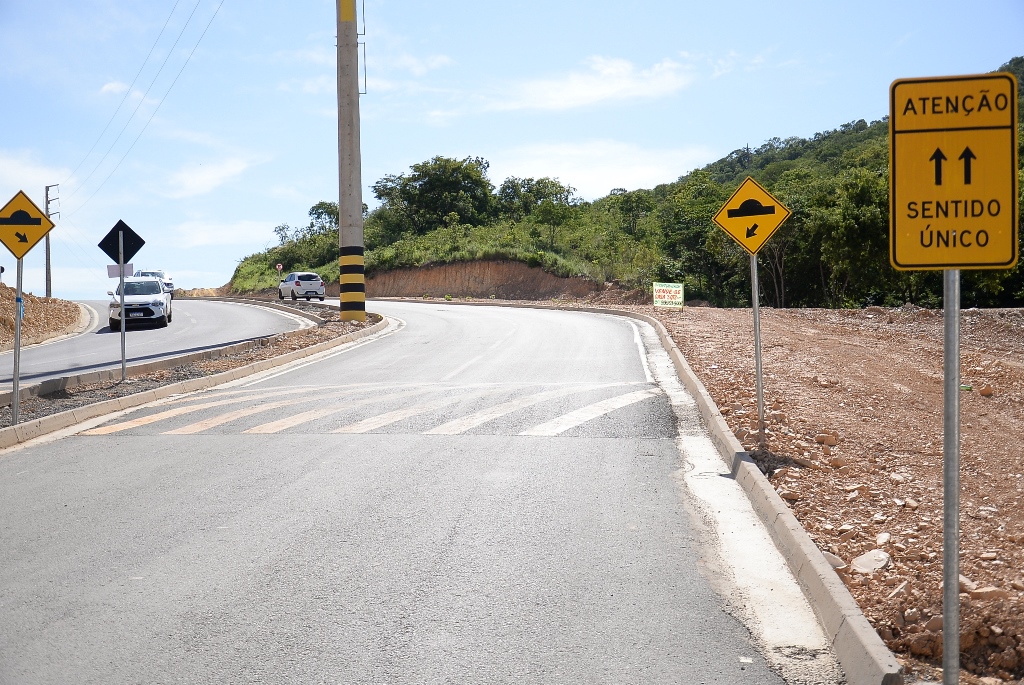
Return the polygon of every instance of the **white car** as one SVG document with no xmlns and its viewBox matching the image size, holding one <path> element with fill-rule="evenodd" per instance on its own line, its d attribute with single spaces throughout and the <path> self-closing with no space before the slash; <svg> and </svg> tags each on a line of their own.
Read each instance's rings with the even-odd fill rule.
<svg viewBox="0 0 1024 685">
<path fill-rule="evenodd" d="M 172 298 L 174 289 L 173 278 L 163 270 L 137 270 L 134 274 L 135 277 L 151 277 L 156 278 L 161 281 L 164 291 L 170 294 Z"/>
<path fill-rule="evenodd" d="M 308 301 L 313 297 L 318 297 L 321 302 L 325 299 L 325 285 L 319 274 L 308 272 L 292 272 L 279 283 L 279 299 L 284 299 L 287 295 L 293 300 L 303 297 Z"/>
<path fill-rule="evenodd" d="M 107 291 L 112 298 L 109 304 L 109 325 L 111 332 L 120 330 L 122 322 L 154 322 L 162 328 L 172 321 L 172 299 L 169 293 L 165 292 L 164 285 L 160 279 L 153 277 L 130 277 L 124 279 L 124 316 L 122 317 L 120 301 L 120 287 L 116 291 Z"/>
</svg>

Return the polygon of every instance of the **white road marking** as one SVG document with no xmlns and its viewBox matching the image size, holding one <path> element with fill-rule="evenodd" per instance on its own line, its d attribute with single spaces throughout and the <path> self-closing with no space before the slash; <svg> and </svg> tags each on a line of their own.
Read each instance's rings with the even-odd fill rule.
<svg viewBox="0 0 1024 685">
<path fill-rule="evenodd" d="M 248 401 L 251 397 L 235 397 L 228 399 L 220 400 L 176 408 L 126 421 L 121 423 L 103 426 L 82 432 L 81 435 L 95 436 L 100 435 L 106 435 L 150 424 L 168 418 L 174 417 L 208 408 Z M 293 394 L 301 392 L 308 392 L 305 388 L 280 391 L 277 394 Z"/>
<path fill-rule="evenodd" d="M 252 415 L 295 404 L 296 400 L 291 399 L 283 401 L 268 403 L 241 409 L 226 413 L 172 430 L 163 432 L 164 435 L 187 435 L 194 434 Z"/>
<path fill-rule="evenodd" d="M 399 331 L 407 325 L 404 321 L 396 317 L 388 316 L 389 325 L 382 331 L 352 343 L 347 343 L 341 346 L 294 361 L 277 368 L 225 384 L 221 387 L 249 387 L 340 355 L 345 354 Z"/>
<path fill-rule="evenodd" d="M 424 433 L 431 435 L 456 435 L 516 411 L 551 399 L 602 388 L 616 386 L 625 384 L 602 384 L 596 385 L 580 386 L 551 390 L 519 398 L 491 407 L 476 412 L 467 416 L 453 420 L 429 430 Z"/>
<path fill-rule="evenodd" d="M 453 371 L 441 378 L 441 382 L 447 381 L 459 374 L 473 364 L 482 359 L 485 355 L 478 355 L 463 364 Z"/>
<path fill-rule="evenodd" d="M 479 397 L 496 391 L 498 389 L 489 389 L 473 393 L 454 396 L 447 396 L 437 400 L 433 400 L 365 419 L 332 431 L 333 433 L 356 434 L 365 433 L 400 421 L 409 418 L 432 411 L 468 398 Z"/>
<path fill-rule="evenodd" d="M 659 389 L 647 389 L 617 396 L 586 406 L 520 433 L 521 436 L 537 436 L 550 437 L 555 436 L 577 426 L 621 408 L 625 407 L 662 393 Z"/>
<path fill-rule="evenodd" d="M 272 434 L 309 422 L 317 420 L 362 406 L 393 399 L 405 397 L 428 392 L 435 389 L 430 387 L 422 387 L 401 392 L 375 396 L 355 401 L 347 402 L 332 408 L 320 408 L 304 412 L 250 428 L 242 432 L 248 434 Z"/>
<path fill-rule="evenodd" d="M 654 381 L 647 360 L 647 353 L 640 335 L 639 327 L 632 320 L 628 321 L 634 332 L 634 341 L 637 346 L 639 352 L 639 356 L 645 376 L 646 381 L 650 383 Z"/>
</svg>

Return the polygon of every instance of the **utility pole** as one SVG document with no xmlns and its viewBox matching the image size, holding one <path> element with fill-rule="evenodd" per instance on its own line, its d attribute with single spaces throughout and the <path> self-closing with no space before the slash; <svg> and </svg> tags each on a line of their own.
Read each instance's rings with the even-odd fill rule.
<svg viewBox="0 0 1024 685">
<path fill-rule="evenodd" d="M 356 0 L 337 0 L 338 25 L 337 46 L 338 139 L 339 151 L 339 254 L 340 316 L 342 320 L 366 321 L 361 171 L 358 63 L 358 34 L 356 18 Z"/>
<path fill-rule="evenodd" d="M 49 232 L 46 233 L 45 240 L 45 296 L 48 298 L 52 297 L 51 258 L 51 245 Z M 45 207 L 44 212 L 48 218 L 52 216 L 50 209 L 51 202 L 59 201 L 59 198 L 50 198 L 50 190 L 53 188 L 58 188 L 59 184 L 45 186 Z M 59 212 L 54 213 L 59 215 Z"/>
</svg>

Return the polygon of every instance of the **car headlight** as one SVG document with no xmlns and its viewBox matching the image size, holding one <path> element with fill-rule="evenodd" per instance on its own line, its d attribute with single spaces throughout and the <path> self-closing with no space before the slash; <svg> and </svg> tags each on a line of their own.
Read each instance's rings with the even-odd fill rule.
<svg viewBox="0 0 1024 685">
<path fill-rule="evenodd" d="M 165 304 L 163 300 L 155 300 L 150 303 L 150 305 L 156 307 L 161 308 L 165 306 Z"/>
</svg>

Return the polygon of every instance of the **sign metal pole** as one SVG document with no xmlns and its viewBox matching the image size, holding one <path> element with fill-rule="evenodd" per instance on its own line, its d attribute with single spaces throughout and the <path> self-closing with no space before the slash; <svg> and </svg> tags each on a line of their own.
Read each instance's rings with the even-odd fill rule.
<svg viewBox="0 0 1024 685">
<path fill-rule="evenodd" d="M 758 410 L 759 434 L 758 448 L 763 451 L 766 445 L 762 372 L 762 364 L 759 307 L 759 287 L 757 258 L 756 254 L 750 254 L 750 264 L 752 287 L 752 301 L 753 311 L 756 390 Z"/>
<path fill-rule="evenodd" d="M 943 504 L 943 685 L 959 685 L 960 647 L 959 642 L 959 508 L 960 462 L 959 445 L 960 401 L 960 271 L 956 269 L 944 270 L 944 345 Z"/>
<path fill-rule="evenodd" d="M 122 382 L 126 381 L 127 377 L 126 370 L 126 317 L 124 301 L 124 231 L 118 231 L 119 268 L 120 296 L 120 330 Z"/>
<path fill-rule="evenodd" d="M 13 378 L 12 401 L 12 425 L 19 424 L 20 400 L 19 382 L 20 378 L 20 367 L 21 335 L 23 311 L 23 261 L 20 257 L 17 261 L 15 323 L 15 337 L 13 355 Z"/>
</svg>

